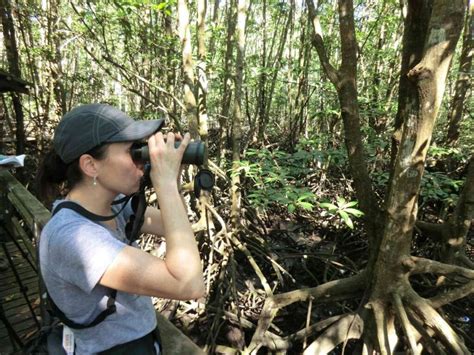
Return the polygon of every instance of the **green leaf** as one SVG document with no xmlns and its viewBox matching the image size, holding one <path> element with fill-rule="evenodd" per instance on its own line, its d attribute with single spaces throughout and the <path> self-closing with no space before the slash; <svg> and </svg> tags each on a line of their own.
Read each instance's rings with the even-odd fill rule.
<svg viewBox="0 0 474 355">
<path fill-rule="evenodd" d="M 353 223 L 348 214 L 344 211 L 340 210 L 338 212 L 348 227 L 352 229 L 354 228 Z"/>
<path fill-rule="evenodd" d="M 346 201 L 343 197 L 339 197 L 339 196 L 335 199 L 337 200 L 337 204 L 340 206 L 343 206 L 346 202 Z"/>
<path fill-rule="evenodd" d="M 288 207 L 288 212 L 291 213 L 295 211 L 296 207 L 294 204 L 289 204 Z"/>
<path fill-rule="evenodd" d="M 313 209 L 314 205 L 310 203 L 306 202 L 299 202 L 298 205 L 299 206 L 305 210 L 307 210 L 311 211 Z"/>
<path fill-rule="evenodd" d="M 358 201 L 352 201 L 350 202 L 349 202 L 344 205 L 344 209 L 351 207 L 353 207 L 357 205 L 358 203 Z"/>
<path fill-rule="evenodd" d="M 359 217 L 365 214 L 361 211 L 357 209 L 350 208 L 346 208 L 345 210 L 344 208 L 344 211 L 357 217 Z"/>
<path fill-rule="evenodd" d="M 322 202 L 324 203 L 319 203 L 319 206 L 326 209 L 330 211 L 333 211 L 338 210 L 338 207 L 335 205 L 331 203 Z"/>
<path fill-rule="evenodd" d="M 314 196 L 315 195 L 311 192 L 306 192 L 304 193 L 298 197 L 298 201 L 302 201 L 308 198 L 313 198 Z"/>
</svg>

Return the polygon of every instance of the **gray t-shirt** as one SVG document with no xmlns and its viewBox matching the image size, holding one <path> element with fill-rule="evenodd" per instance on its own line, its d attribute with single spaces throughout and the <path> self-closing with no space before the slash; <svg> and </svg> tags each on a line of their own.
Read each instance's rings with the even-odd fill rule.
<svg viewBox="0 0 474 355">
<path fill-rule="evenodd" d="M 99 280 L 112 262 L 127 244 L 124 231 L 126 222 L 132 211 L 129 203 L 116 219 L 118 230 L 112 230 L 106 226 L 88 219 L 68 208 L 62 209 L 53 216 L 42 231 L 40 242 L 40 263 L 42 275 L 50 296 L 68 318 L 79 324 L 89 324 L 107 307 L 108 296 L 111 290 L 98 284 Z M 73 329 L 76 346 L 75 354 L 93 354 L 146 335 L 156 327 L 155 311 L 150 297 L 136 295 L 118 291 L 115 302 L 116 312 L 108 316 L 104 321 L 93 327 L 79 330 Z M 115 212 L 122 206 L 114 206 Z M 55 201 L 54 207 L 63 200 Z"/>
</svg>

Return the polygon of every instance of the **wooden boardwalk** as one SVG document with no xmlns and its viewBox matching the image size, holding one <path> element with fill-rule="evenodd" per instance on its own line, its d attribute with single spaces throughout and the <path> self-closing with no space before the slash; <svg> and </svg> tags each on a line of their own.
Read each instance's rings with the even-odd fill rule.
<svg viewBox="0 0 474 355">
<path fill-rule="evenodd" d="M 7 232 L 0 226 L 0 257 L 2 260 L 2 269 L 0 269 L 0 315 L 2 319 L 0 319 L 0 354 L 3 355 L 16 353 L 20 347 L 16 338 L 24 345 L 30 339 L 36 335 L 40 326 L 38 317 L 40 313 L 39 306 L 38 278 L 35 266 L 22 241 L 12 242 Z M 8 262 L 8 255 L 13 263 L 14 267 Z M 8 333 L 8 328 L 9 324 L 13 332 Z M 28 262 L 27 258 L 31 260 L 31 264 Z"/>
</svg>

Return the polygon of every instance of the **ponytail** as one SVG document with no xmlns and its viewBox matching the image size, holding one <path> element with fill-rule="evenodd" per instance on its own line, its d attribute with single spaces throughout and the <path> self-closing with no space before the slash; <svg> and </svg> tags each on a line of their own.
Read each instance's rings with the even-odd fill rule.
<svg viewBox="0 0 474 355">
<path fill-rule="evenodd" d="M 56 198 L 66 195 L 69 190 L 82 180 L 83 176 L 82 172 L 79 166 L 79 158 L 66 165 L 53 148 L 44 157 L 40 164 L 36 178 L 36 185 L 39 199 L 49 208 Z M 86 153 L 97 159 L 101 159 L 105 158 L 107 143 L 94 148 Z"/>
<path fill-rule="evenodd" d="M 54 150 L 52 148 L 43 158 L 40 164 L 36 178 L 37 192 L 39 198 L 48 208 L 54 199 L 61 195 L 61 191 L 67 179 L 69 167 L 68 164 L 64 163 Z"/>
</svg>

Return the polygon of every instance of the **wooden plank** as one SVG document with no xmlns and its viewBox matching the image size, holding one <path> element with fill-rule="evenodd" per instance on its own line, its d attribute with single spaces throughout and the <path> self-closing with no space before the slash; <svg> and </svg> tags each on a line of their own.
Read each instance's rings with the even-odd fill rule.
<svg viewBox="0 0 474 355">
<path fill-rule="evenodd" d="M 10 275 L 6 275 L 4 278 L 0 278 L 2 282 L 3 286 L 1 287 L 0 288 L 0 292 L 7 289 L 11 288 L 14 284 L 17 288 L 19 285 L 15 276 L 15 275 L 11 274 Z M 37 279 L 38 276 L 36 272 L 30 268 L 31 269 L 23 269 L 19 274 L 20 279 L 23 283 L 32 279 Z"/>
<path fill-rule="evenodd" d="M 35 276 L 37 277 L 37 272 L 32 268 L 30 264 L 26 262 L 17 268 L 17 266 L 15 263 L 15 269 L 17 273 L 21 277 L 29 278 Z M 4 271 L 2 277 L 0 277 L 0 279 L 4 285 L 7 285 L 13 281 L 17 282 L 15 278 L 14 280 L 14 274 L 13 272 L 7 273 Z M 11 266 L 9 266 L 9 267 L 6 271 L 10 270 Z"/>
<path fill-rule="evenodd" d="M 3 311 L 11 326 L 22 341 L 38 331 L 38 324 L 35 319 L 37 319 L 40 313 L 39 306 L 38 278 L 37 274 L 32 267 L 23 257 L 19 250 L 17 245 L 10 241 L 4 244 L 9 253 L 22 284 L 26 289 L 27 300 L 21 290 L 11 266 L 0 273 L 0 302 L 2 303 Z M 9 354 L 13 349 L 10 342 L 7 330 L 4 324 L 0 321 L 0 354 Z M 19 246 L 24 248 L 24 241 L 18 240 Z"/>
<path fill-rule="evenodd" d="M 1 298 L 4 309 L 9 309 L 13 307 L 15 307 L 16 303 L 20 301 L 23 303 L 25 302 L 25 298 L 23 294 L 19 292 L 16 292 Z M 26 294 L 28 298 L 31 302 L 35 302 L 39 297 L 37 290 L 35 290 L 32 286 Z"/>
<path fill-rule="evenodd" d="M 50 218 L 50 212 L 17 180 L 7 171 L 0 171 L 0 185 L 3 191 L 16 209 L 20 214 L 26 224 L 28 229 L 32 232 L 34 238 L 38 238 L 41 230 Z"/>
<path fill-rule="evenodd" d="M 27 251 L 30 257 L 30 261 L 31 259 L 35 265 L 36 263 L 36 253 L 32 243 L 29 239 L 28 235 L 21 225 L 19 221 L 16 217 L 12 217 L 11 220 L 11 225 L 13 226 L 12 230 L 9 230 L 10 233 L 14 235 L 20 237 L 15 239 L 20 239 L 25 247 L 25 251 Z"/>
<path fill-rule="evenodd" d="M 3 304 L 4 309 L 5 313 L 12 312 L 19 307 L 22 307 L 25 303 L 25 299 L 22 295 L 22 297 L 18 297 L 9 301 L 9 302 Z M 40 303 L 39 302 L 39 297 L 40 296 L 32 294 L 34 295 L 28 295 L 28 298 L 31 304 L 35 306 Z"/>
<path fill-rule="evenodd" d="M 2 294 L 1 301 L 2 299 L 3 304 L 5 304 L 13 300 L 19 296 L 17 295 L 21 295 L 24 293 L 21 293 L 19 288 L 11 288 L 13 289 L 3 291 Z M 37 280 L 31 280 L 29 284 L 27 284 L 26 289 L 26 294 L 30 297 L 37 296 L 38 294 L 38 284 Z"/>
<path fill-rule="evenodd" d="M 25 329 L 23 324 L 25 324 L 31 321 L 31 322 L 35 323 L 33 315 L 30 309 L 25 305 L 22 307 L 18 307 L 13 310 L 9 312 L 5 312 L 11 324 L 15 327 L 19 329 Z M 35 310 L 35 308 L 33 308 L 33 313 Z M 35 316 L 36 318 L 36 314 L 35 312 Z"/>
</svg>

